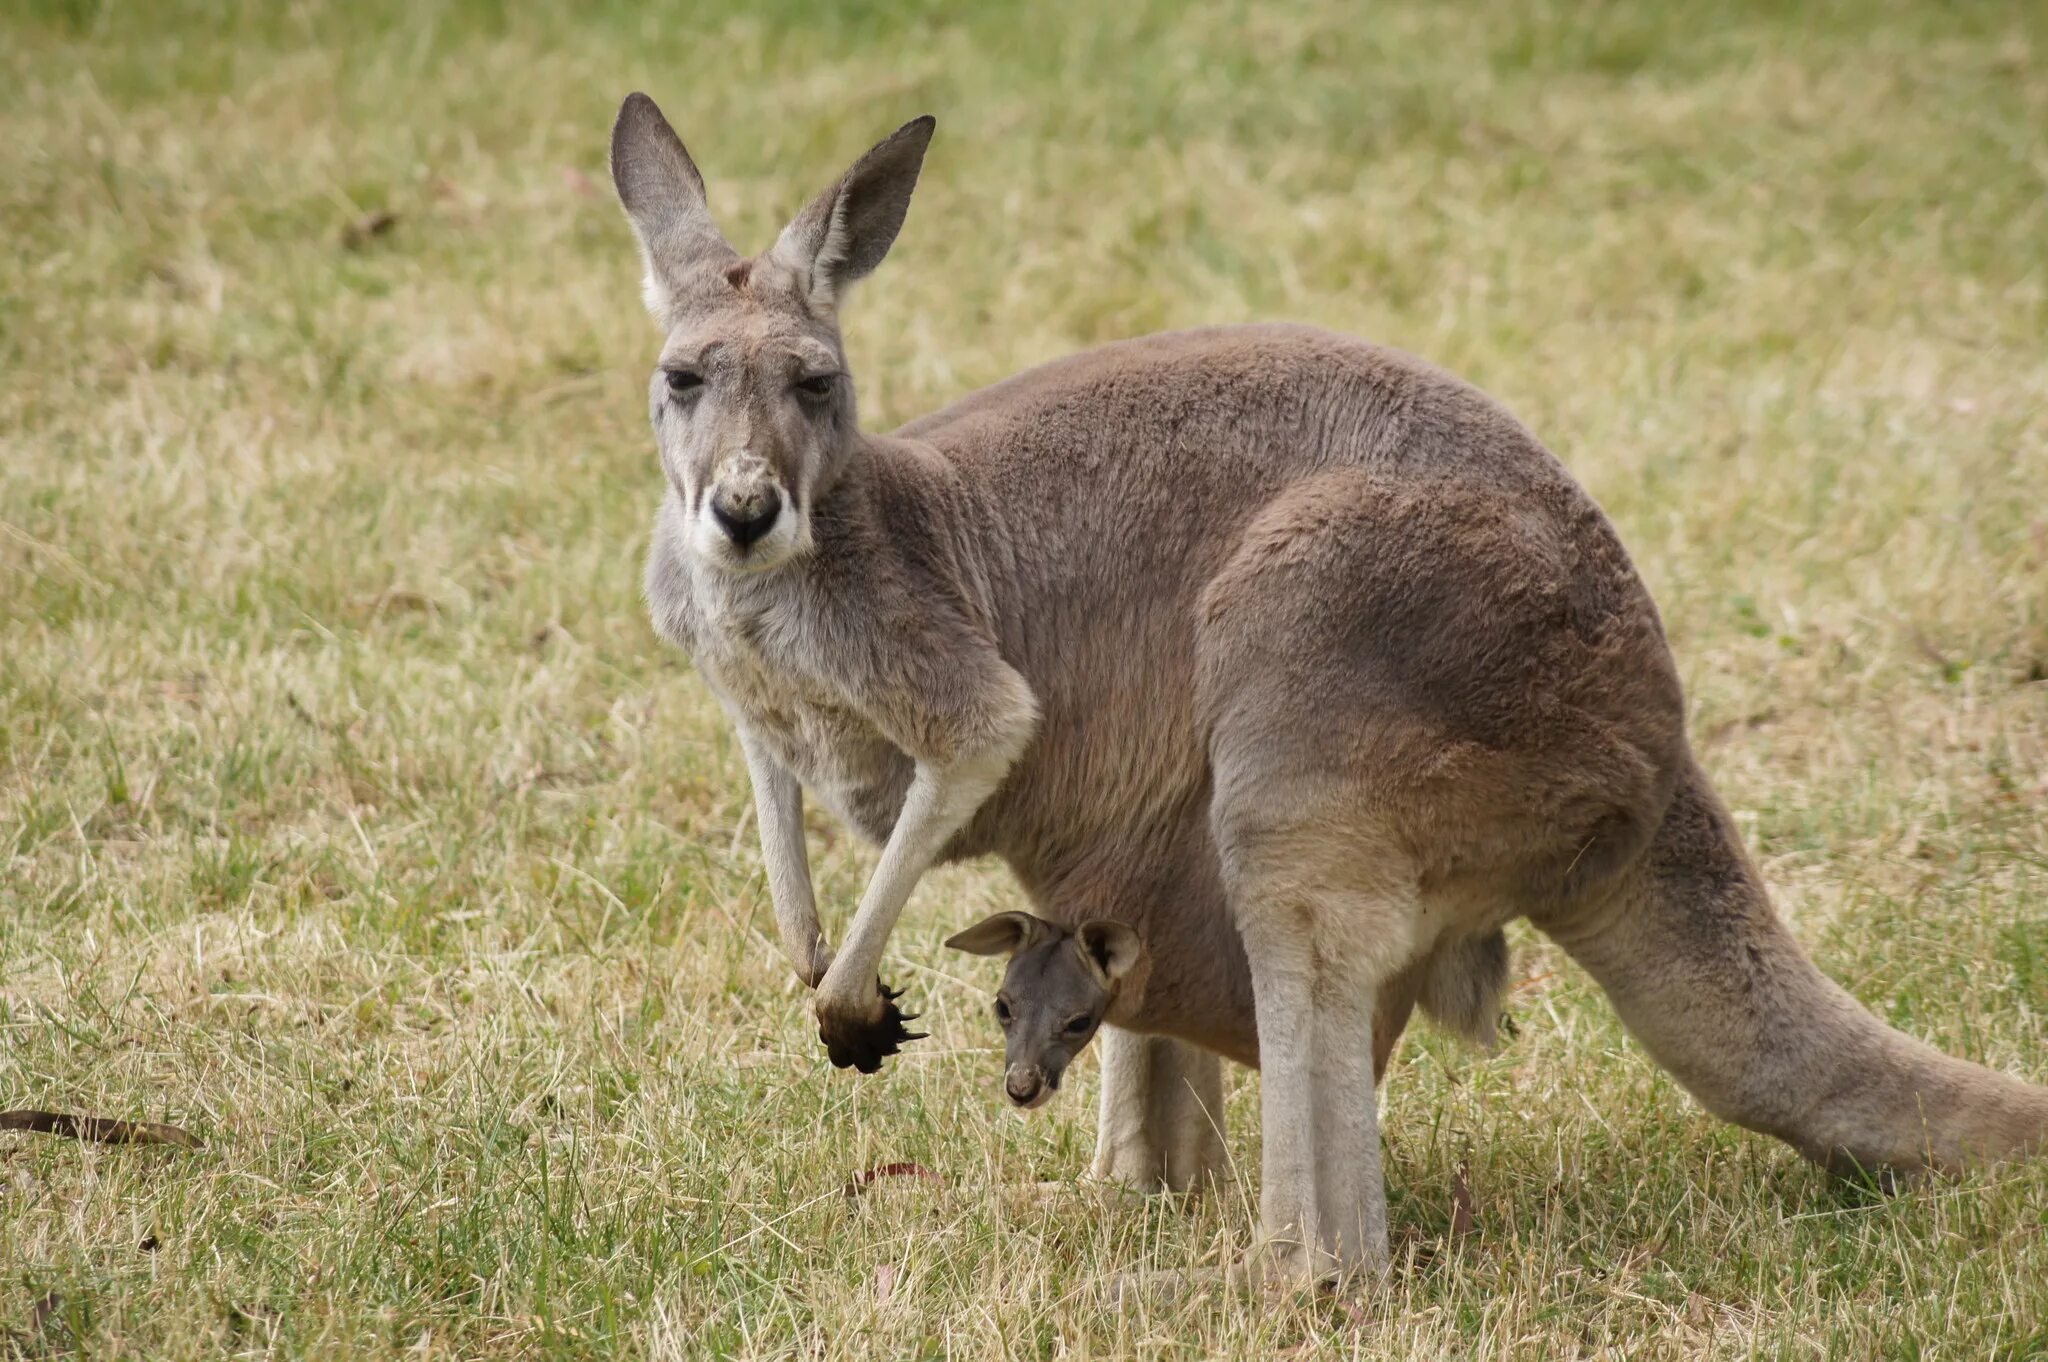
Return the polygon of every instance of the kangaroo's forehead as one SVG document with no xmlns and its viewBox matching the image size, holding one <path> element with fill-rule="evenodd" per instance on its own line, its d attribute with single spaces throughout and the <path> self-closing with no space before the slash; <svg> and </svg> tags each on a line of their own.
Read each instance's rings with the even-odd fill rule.
<svg viewBox="0 0 2048 1362">
<path fill-rule="evenodd" d="M 1013 956 L 1005 974 L 1005 984 L 1015 998 L 1021 1000 L 1048 1000 L 1059 995 L 1071 996 L 1094 988 L 1095 983 L 1074 948 L 1071 937 L 1063 936 L 1047 941 L 1042 941 Z"/>
<path fill-rule="evenodd" d="M 664 366 L 729 364 L 751 367 L 794 361 L 820 370 L 840 367 L 842 352 L 836 328 L 795 305 L 784 307 L 735 290 L 716 278 L 673 308 L 661 356 Z"/>
<path fill-rule="evenodd" d="M 731 368 L 750 370 L 799 367 L 828 372 L 842 367 L 842 354 L 836 335 L 798 320 L 758 310 L 729 306 L 684 314 L 669 331 L 660 354 L 662 367 Z"/>
<path fill-rule="evenodd" d="M 715 319 L 737 324 L 743 319 L 763 327 L 836 334 L 835 317 L 815 313 L 805 283 L 793 270 L 769 253 L 755 258 L 715 257 L 701 260 L 668 275 L 669 294 L 668 321 L 670 326 L 703 325 Z"/>
</svg>

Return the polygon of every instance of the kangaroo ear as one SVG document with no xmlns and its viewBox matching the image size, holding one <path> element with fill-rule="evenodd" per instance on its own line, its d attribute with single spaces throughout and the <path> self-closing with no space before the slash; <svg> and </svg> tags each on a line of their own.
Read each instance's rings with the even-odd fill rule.
<svg viewBox="0 0 2048 1362">
<path fill-rule="evenodd" d="M 833 310 L 842 287 L 870 273 L 883 259 L 902 226 L 936 121 L 928 114 L 911 121 L 866 153 L 834 186 L 812 202 L 782 233 L 771 254 L 797 276 L 814 308 L 827 312 Z"/>
<path fill-rule="evenodd" d="M 612 131 L 610 162 L 615 189 L 639 239 L 646 273 L 644 294 L 650 311 L 665 324 L 674 300 L 676 281 L 683 271 L 707 257 L 738 259 L 737 254 L 721 235 L 709 214 L 703 180 L 684 146 L 651 98 L 637 91 L 624 100 Z"/>
<path fill-rule="evenodd" d="M 1076 932 L 1076 942 L 1085 959 L 1113 986 L 1128 976 L 1137 966 L 1143 957 L 1143 948 L 1137 933 L 1122 923 L 1096 919 L 1084 924 Z"/>
<path fill-rule="evenodd" d="M 1039 920 L 1030 914 L 1021 912 L 1007 912 L 994 915 L 948 939 L 944 944 L 950 948 L 981 956 L 1014 955 L 1026 949 L 1040 937 L 1043 927 Z"/>
</svg>

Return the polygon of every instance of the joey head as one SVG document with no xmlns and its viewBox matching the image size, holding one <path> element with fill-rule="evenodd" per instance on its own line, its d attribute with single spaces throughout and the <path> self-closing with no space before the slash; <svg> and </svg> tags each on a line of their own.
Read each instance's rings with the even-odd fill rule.
<svg viewBox="0 0 2048 1362">
<path fill-rule="evenodd" d="M 1146 959 L 1137 934 L 1123 923 L 1093 920 L 1071 929 L 1024 912 L 999 913 L 947 939 L 946 946 L 979 956 L 1010 956 L 993 1010 L 1005 1038 L 1005 1093 L 1012 1103 L 1028 1110 L 1044 1104 L 1058 1088 L 1068 1064 L 1084 1050 L 1113 1010 L 1130 1011 L 1143 987 Z"/>
</svg>

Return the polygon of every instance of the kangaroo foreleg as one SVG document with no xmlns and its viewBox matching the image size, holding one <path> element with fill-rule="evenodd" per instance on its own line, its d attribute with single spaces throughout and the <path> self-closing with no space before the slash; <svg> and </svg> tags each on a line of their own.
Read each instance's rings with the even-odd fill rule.
<svg viewBox="0 0 2048 1362">
<path fill-rule="evenodd" d="M 777 929 L 785 954 L 804 985 L 816 989 L 831 963 L 831 951 L 824 945 L 807 858 L 801 784 L 755 737 L 742 728 L 738 731 L 753 787 L 763 857 Z"/>
<path fill-rule="evenodd" d="M 878 971 L 887 941 L 913 888 L 947 843 L 1003 779 L 1013 754 L 1006 750 L 946 765 L 919 763 L 897 819 L 841 948 L 818 986 L 814 1002 L 820 1035 L 835 1066 L 871 1073 L 906 1040 L 920 1038 L 903 1028 L 907 1018 L 894 1006 L 894 995 L 881 988 Z"/>
</svg>

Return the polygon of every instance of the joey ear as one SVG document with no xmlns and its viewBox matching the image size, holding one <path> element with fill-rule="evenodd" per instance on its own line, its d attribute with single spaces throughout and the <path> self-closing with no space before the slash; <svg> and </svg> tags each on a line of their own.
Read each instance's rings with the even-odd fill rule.
<svg viewBox="0 0 2048 1362">
<path fill-rule="evenodd" d="M 844 286 L 868 274 L 881 262 L 901 228 L 936 121 L 927 114 L 911 121 L 866 153 L 833 187 L 812 201 L 782 233 L 771 253 L 775 258 L 796 274 L 814 308 L 831 312 Z"/>
<path fill-rule="evenodd" d="M 1104 920 L 1095 920 L 1083 924 L 1076 933 L 1076 944 L 1086 959 L 1112 987 L 1127 977 L 1143 959 L 1143 948 L 1137 933 L 1122 923 Z"/>
<path fill-rule="evenodd" d="M 636 91 L 623 101 L 611 135 L 610 164 L 615 189 L 639 239 L 646 271 L 645 296 L 650 310 L 661 320 L 672 303 L 676 277 L 685 269 L 704 258 L 737 259 L 737 254 L 722 236 L 709 215 L 703 179 L 684 146 L 651 98 Z"/>
<path fill-rule="evenodd" d="M 1014 955 L 1026 949 L 1038 940 L 1044 929 L 1039 919 L 1025 912 L 1007 912 L 994 915 L 946 940 L 946 947 L 981 956 Z"/>
</svg>

